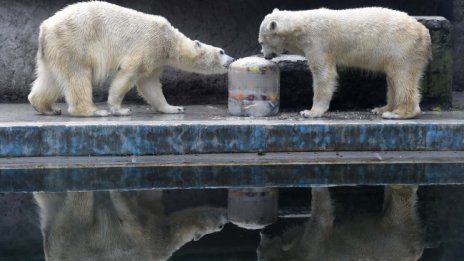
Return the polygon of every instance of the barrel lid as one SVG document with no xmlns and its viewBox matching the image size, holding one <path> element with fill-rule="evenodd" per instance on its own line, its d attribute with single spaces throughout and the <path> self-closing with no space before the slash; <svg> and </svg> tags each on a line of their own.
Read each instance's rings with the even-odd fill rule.
<svg viewBox="0 0 464 261">
<path fill-rule="evenodd" d="M 264 71 L 262 70 L 270 69 L 274 71 L 279 69 L 276 63 L 269 60 L 267 60 L 261 57 L 251 56 L 253 57 L 249 57 L 241 58 L 230 64 L 229 69 L 232 70 L 237 70 L 250 72 L 261 73 Z"/>
</svg>

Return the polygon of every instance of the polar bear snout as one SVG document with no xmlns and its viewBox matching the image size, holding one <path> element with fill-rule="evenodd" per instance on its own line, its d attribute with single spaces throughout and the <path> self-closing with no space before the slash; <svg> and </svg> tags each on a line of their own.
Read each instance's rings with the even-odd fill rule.
<svg viewBox="0 0 464 261">
<path fill-rule="evenodd" d="M 225 68 L 229 68 L 230 64 L 236 60 L 234 58 L 224 54 L 222 60 L 222 64 Z"/>
</svg>

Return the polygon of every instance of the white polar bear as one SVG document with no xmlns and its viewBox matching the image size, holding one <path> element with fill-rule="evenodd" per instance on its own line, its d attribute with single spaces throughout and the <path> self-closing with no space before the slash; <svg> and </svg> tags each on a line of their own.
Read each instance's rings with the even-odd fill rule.
<svg viewBox="0 0 464 261">
<path fill-rule="evenodd" d="M 163 95 L 160 77 L 165 65 L 192 72 L 206 74 L 225 74 L 233 58 L 225 54 L 224 50 L 189 39 L 175 28 L 163 17 L 146 14 L 104 2 L 93 1 L 70 5 L 46 20 L 40 25 L 39 46 L 37 57 L 37 78 L 34 82 L 28 98 L 33 107 L 39 112 L 45 114 L 61 114 L 60 110 L 54 107 L 57 100 L 64 95 L 69 107 L 68 110 L 71 115 L 84 116 L 129 115 L 131 110 L 121 108 L 121 103 L 126 93 L 135 85 L 143 98 L 158 111 L 166 113 L 183 113 L 183 107 L 170 106 Z M 110 76 L 114 76 L 109 90 L 108 103 L 110 111 L 102 110 L 98 111 L 92 100 L 92 84 L 104 81 Z"/>
<path fill-rule="evenodd" d="M 167 260 L 178 249 L 192 240 L 198 240 L 204 235 L 220 231 L 227 221 L 227 212 L 226 208 L 201 207 L 189 208 L 177 211 L 167 216 L 164 212 L 164 206 L 162 202 L 162 190 L 148 190 L 137 192 L 120 192 L 116 191 L 100 192 L 34 193 L 34 197 L 40 209 L 41 226 L 44 242 L 45 259 L 49 261 L 110 260 L 115 261 L 136 260 L 140 261 Z"/>
<path fill-rule="evenodd" d="M 339 10 L 321 9 L 302 11 L 280 11 L 276 9 L 265 17 L 260 27 L 258 40 L 262 47 L 264 56 L 269 59 L 282 53 L 285 49 L 294 53 L 306 56 L 313 78 L 313 87 L 314 93 L 312 109 L 300 112 L 304 117 L 320 117 L 328 110 L 331 99 L 337 83 L 337 65 L 360 68 L 372 71 L 386 72 L 388 86 L 386 106 L 374 109 L 373 112 L 381 114 L 385 118 L 411 118 L 420 113 L 419 103 L 420 99 L 419 86 L 421 77 L 431 55 L 431 41 L 428 29 L 413 18 L 402 12 L 383 8 L 370 7 L 366 8 Z"/>
<path fill-rule="evenodd" d="M 311 218 L 305 225 L 295 227 L 285 232 L 282 237 L 269 238 L 262 233 L 260 245 L 257 251 L 258 261 L 272 261 L 291 260 L 295 261 L 332 260 L 417 260 L 422 256 L 425 236 L 416 208 L 417 198 L 417 186 L 390 185 L 385 187 L 384 193 L 383 215 L 369 215 L 355 216 L 351 218 L 342 217 L 335 223 L 334 209 L 328 187 L 312 187 L 311 212 Z"/>
</svg>

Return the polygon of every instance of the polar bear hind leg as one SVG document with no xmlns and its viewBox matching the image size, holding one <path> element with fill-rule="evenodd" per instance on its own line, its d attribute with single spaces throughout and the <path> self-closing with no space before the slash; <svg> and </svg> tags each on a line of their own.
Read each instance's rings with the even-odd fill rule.
<svg viewBox="0 0 464 261">
<path fill-rule="evenodd" d="M 55 107 L 56 101 L 61 97 L 62 93 L 59 86 L 51 72 L 42 62 L 43 61 L 38 61 L 37 68 L 37 78 L 34 82 L 30 94 L 28 95 L 28 99 L 34 109 L 40 113 L 47 115 L 57 115 L 61 114 L 61 110 Z"/>
<path fill-rule="evenodd" d="M 419 86 L 421 77 L 422 69 L 415 68 L 409 69 L 399 70 L 392 75 L 391 74 L 392 82 L 392 87 L 389 91 L 394 103 L 390 105 L 393 110 L 384 111 L 382 114 L 382 118 L 393 119 L 405 119 L 412 118 L 416 116 L 420 113 L 420 109 L 419 104 L 420 99 Z"/>
<path fill-rule="evenodd" d="M 70 73 L 68 73 L 72 70 L 66 70 L 66 68 L 62 68 L 62 81 L 63 89 L 66 101 L 68 105 L 68 111 L 71 115 L 76 116 L 95 116 L 100 117 L 109 115 L 108 111 L 104 110 L 97 110 L 97 109 L 92 100 L 92 90 L 91 71 L 87 69 L 81 68 L 77 68 Z"/>
</svg>

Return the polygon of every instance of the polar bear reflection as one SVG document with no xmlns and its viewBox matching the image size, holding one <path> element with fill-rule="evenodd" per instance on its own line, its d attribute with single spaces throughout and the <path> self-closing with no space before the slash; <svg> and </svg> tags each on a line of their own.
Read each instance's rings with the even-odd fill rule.
<svg viewBox="0 0 464 261">
<path fill-rule="evenodd" d="M 60 260 L 85 260 L 90 261 L 113 260 L 167 260 L 174 251 L 193 239 L 198 240 L 201 236 L 221 230 L 226 221 L 226 210 L 221 208 L 201 207 L 182 210 L 165 216 L 161 200 L 162 191 L 146 191 L 144 192 L 107 192 L 35 193 L 34 196 L 40 208 L 42 234 L 44 239 L 44 250 L 47 261 Z"/>
<path fill-rule="evenodd" d="M 328 188 L 313 188 L 311 209 L 312 217 L 303 229 L 299 226 L 286 232 L 282 237 L 269 238 L 262 234 L 260 245 L 257 252 L 260 261 L 280 260 L 290 261 L 295 260 L 323 260 L 327 261 L 334 260 L 390 260 L 394 261 L 405 260 L 417 260 L 421 257 L 423 249 L 423 234 L 415 207 L 417 198 L 416 193 L 418 187 L 402 186 L 385 186 L 384 215 L 377 217 L 360 217 L 354 220 L 338 225 L 334 225 L 333 208 Z"/>
</svg>

